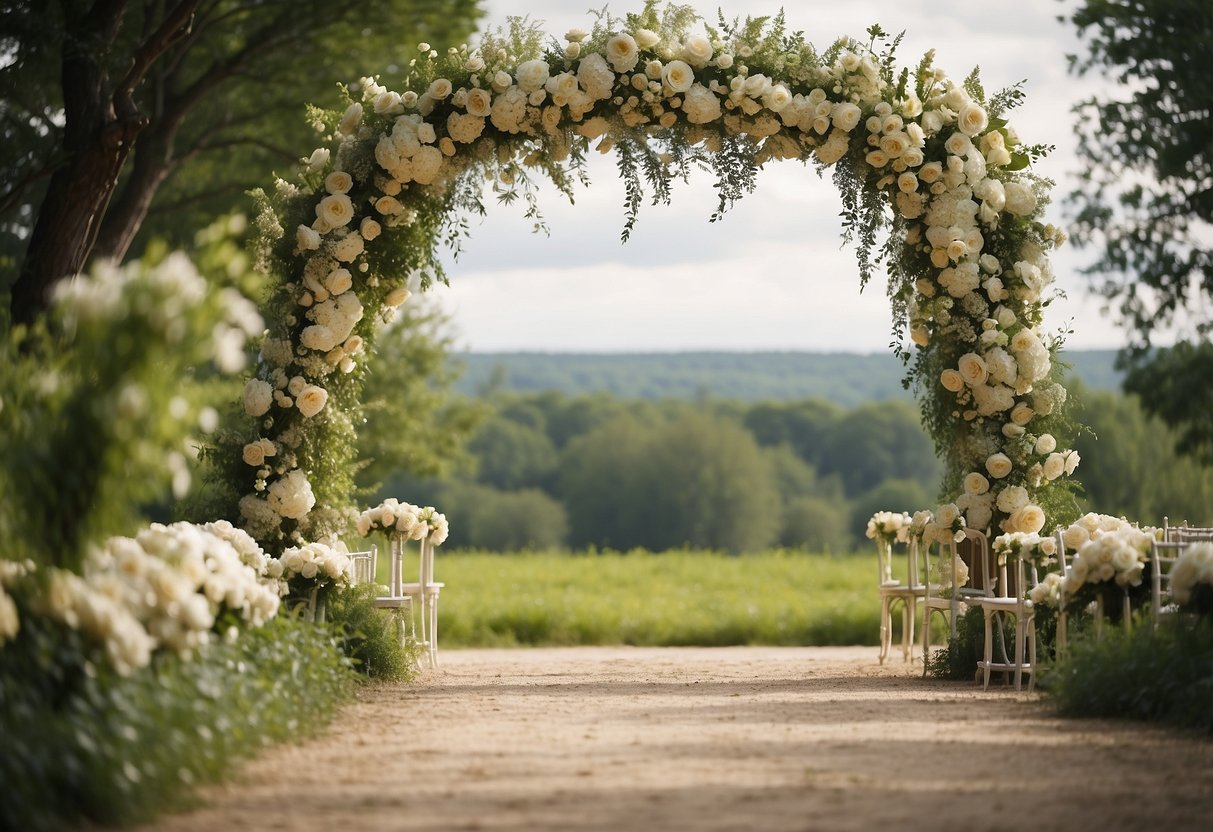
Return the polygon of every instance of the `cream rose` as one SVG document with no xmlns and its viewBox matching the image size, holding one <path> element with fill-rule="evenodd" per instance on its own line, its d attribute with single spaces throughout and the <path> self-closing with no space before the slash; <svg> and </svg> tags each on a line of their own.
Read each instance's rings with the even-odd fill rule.
<svg viewBox="0 0 1213 832">
<path fill-rule="evenodd" d="M 1019 182 L 1009 182 L 1004 184 L 1005 200 L 1005 210 L 1019 216 L 1027 216 L 1035 210 L 1037 202 L 1035 194 L 1029 187 Z"/>
<path fill-rule="evenodd" d="M 362 104 L 354 103 L 349 105 L 343 115 L 338 127 L 338 132 L 344 135 L 352 135 L 361 123 L 363 112 Z"/>
<path fill-rule="evenodd" d="M 316 217 L 326 222 L 333 228 L 339 228 L 345 226 L 353 219 L 354 211 L 350 198 L 343 193 L 329 195 L 320 200 L 315 209 Z"/>
<path fill-rule="evenodd" d="M 639 48 L 646 49 L 651 48 L 660 42 L 661 38 L 659 34 L 651 30 L 640 28 L 635 31 L 633 36 Z"/>
<path fill-rule="evenodd" d="M 698 34 L 688 36 L 684 42 L 681 56 L 693 67 L 702 68 L 708 64 L 713 54 L 713 48 L 710 40 L 705 35 Z"/>
<path fill-rule="evenodd" d="M 429 86 L 425 94 L 435 101 L 443 100 L 452 94 L 453 88 L 452 83 L 449 79 L 443 78 L 436 78 Z"/>
<path fill-rule="evenodd" d="M 327 176 L 325 180 L 325 189 L 331 194 L 344 194 L 348 192 L 352 186 L 353 182 L 352 177 L 347 172 L 341 171 L 334 171 Z"/>
<path fill-rule="evenodd" d="M 986 493 L 990 486 L 989 482 L 985 476 L 978 472 L 971 472 L 964 478 L 964 491 L 969 494 L 978 495 Z"/>
<path fill-rule="evenodd" d="M 1046 433 L 1038 437 L 1035 447 L 1035 452 L 1040 455 L 1048 455 L 1055 451 L 1057 444 L 1055 437 L 1050 434 Z"/>
<path fill-rule="evenodd" d="M 1026 426 L 1031 420 L 1034 417 L 1035 413 L 1029 405 L 1023 402 L 1019 402 L 1011 411 L 1010 418 L 1015 425 Z"/>
<path fill-rule="evenodd" d="M 382 228 L 379 222 L 369 217 L 365 217 L 361 222 L 359 228 L 359 232 L 362 238 L 366 241 L 371 241 L 378 237 L 381 232 Z"/>
<path fill-rule="evenodd" d="M 665 65 L 661 70 L 661 79 L 665 86 L 676 93 L 686 93 L 695 82 L 694 72 L 688 64 L 680 60 L 674 60 Z"/>
<path fill-rule="evenodd" d="M 857 105 L 849 102 L 841 102 L 832 106 L 830 116 L 831 121 L 834 126 L 844 131 L 851 132 L 858 124 L 863 111 Z"/>
<path fill-rule="evenodd" d="M 1065 460 L 1063 454 L 1054 452 L 1049 454 L 1045 460 L 1042 467 L 1042 473 L 1046 480 L 1051 481 L 1055 480 L 1062 476 L 1065 472 Z"/>
<path fill-rule="evenodd" d="M 400 287 L 391 291 L 385 298 L 384 305 L 391 308 L 399 307 L 412 295 L 406 287 Z"/>
<path fill-rule="evenodd" d="M 976 136 L 986 129 L 989 122 L 987 113 L 981 105 L 974 102 L 969 102 L 960 109 L 957 118 L 957 126 L 964 134 L 970 137 Z"/>
<path fill-rule="evenodd" d="M 942 371 L 940 378 L 940 382 L 943 387 L 953 393 L 959 393 L 965 386 L 964 379 L 957 370 L 949 368 Z"/>
<path fill-rule="evenodd" d="M 524 92 L 530 93 L 542 89 L 550 76 L 550 67 L 541 58 L 521 63 L 516 68 L 515 75 L 518 85 Z"/>
<path fill-rule="evenodd" d="M 968 386 L 976 386 L 985 384 L 989 376 L 988 368 L 984 360 L 975 353 L 967 353 L 959 358 L 958 367 L 959 375 Z"/>
<path fill-rule="evenodd" d="M 621 33 L 610 38 L 606 45 L 606 57 L 616 73 L 631 72 L 638 63 L 639 56 L 637 43 L 633 37 L 625 33 Z"/>
<path fill-rule="evenodd" d="M 1044 526 L 1046 520 L 1044 511 L 1040 507 L 1033 504 L 1027 504 L 1017 510 L 1008 519 L 1008 523 L 1014 527 L 1014 531 L 1026 534 L 1038 534 Z"/>
<path fill-rule="evenodd" d="M 306 385 L 298 395 L 296 399 L 296 405 L 300 412 L 305 418 L 309 418 L 319 413 L 326 405 L 328 398 L 328 393 L 325 389 L 315 385 Z"/>
<path fill-rule="evenodd" d="M 297 247 L 301 250 L 314 250 L 319 248 L 321 241 L 321 236 L 317 231 L 306 225 L 300 225 L 297 227 L 296 238 Z"/>
<path fill-rule="evenodd" d="M 487 118 L 491 114 L 492 108 L 492 95 L 490 91 L 482 88 L 475 88 L 468 91 L 465 104 L 466 114 L 483 118 Z"/>
<path fill-rule="evenodd" d="M 1001 479 L 1007 476 L 1011 471 L 1013 467 L 1011 461 L 1007 455 L 1002 453 L 997 453 L 988 457 L 985 463 L 986 470 L 993 479 Z"/>
<path fill-rule="evenodd" d="M 253 417 L 260 417 L 270 410 L 274 391 L 272 385 L 262 379 L 250 379 L 245 385 L 242 396 L 243 405 L 246 415 Z"/>
</svg>

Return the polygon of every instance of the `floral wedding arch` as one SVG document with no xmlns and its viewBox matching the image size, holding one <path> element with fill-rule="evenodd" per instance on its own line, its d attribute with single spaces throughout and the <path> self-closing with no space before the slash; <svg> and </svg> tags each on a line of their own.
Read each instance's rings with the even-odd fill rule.
<svg viewBox="0 0 1213 832">
<path fill-rule="evenodd" d="M 463 45 L 440 54 L 425 44 L 400 91 L 364 78 L 343 113 L 311 112 L 327 143 L 305 160 L 300 180 L 261 194 L 259 265 L 278 280 L 266 311 L 271 327 L 243 396 L 244 425 L 228 437 L 231 514 L 270 550 L 345 531 L 352 520 L 354 442 L 363 374 L 376 331 L 408 297 L 408 278 L 424 289 L 443 277 L 439 247 L 457 246 L 487 187 L 506 203 L 522 196 L 530 217 L 537 214 L 532 176 L 543 173 L 567 194 L 583 174 L 586 150 L 615 151 L 628 196 L 625 240 L 648 187 L 656 201 L 668 201 L 671 183 L 696 165 L 714 170 L 721 202 L 713 220 L 753 187 L 756 170 L 767 163 L 794 159 L 831 171 L 844 201 L 844 236 L 857 246 L 862 286 L 882 263 L 887 270 L 896 344 L 908 333 L 913 348 L 899 348 L 927 428 L 947 466 L 939 521 L 946 526 L 1035 533 L 1066 504 L 1078 455 L 1059 446 L 1066 395 L 1054 360 L 1061 338 L 1044 335 L 1042 320 L 1052 276 L 1047 255 L 1065 236 L 1040 220 L 1049 183 L 1030 174 L 1030 164 L 1045 148 L 1022 146 L 1004 116 L 1022 97 L 1015 87 L 987 98 L 975 74 L 958 84 L 933 66 L 930 52 L 913 71 L 895 69 L 892 43 L 874 26 L 866 44 L 844 38 L 820 54 L 775 18 L 708 27 L 689 8 L 652 3 L 621 21 L 603 15 L 591 32 L 569 31 L 561 44 L 518 21 L 472 50 Z"/>
</svg>

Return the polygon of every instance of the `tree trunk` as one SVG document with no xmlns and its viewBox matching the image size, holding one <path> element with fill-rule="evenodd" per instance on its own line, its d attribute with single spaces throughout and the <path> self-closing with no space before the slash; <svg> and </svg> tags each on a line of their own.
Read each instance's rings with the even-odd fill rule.
<svg viewBox="0 0 1213 832">
<path fill-rule="evenodd" d="M 120 262 L 124 260 L 143 222 L 147 216 L 158 189 L 174 170 L 177 163 L 172 157 L 171 142 L 160 135 L 160 131 L 154 126 L 140 138 L 134 154 L 131 172 L 119 194 L 105 214 L 93 253 L 94 257 Z"/>
<path fill-rule="evenodd" d="M 81 271 L 92 249 L 104 213 L 136 136 L 147 122 L 137 111 L 115 112 L 105 66 L 105 53 L 117 32 L 125 7 L 124 1 L 99 2 L 80 17 L 69 11 L 61 48 L 61 75 L 65 120 L 63 147 L 68 161 L 53 174 L 33 228 L 22 267 L 11 293 L 12 321 L 30 323 L 48 306 L 53 283 Z"/>
</svg>

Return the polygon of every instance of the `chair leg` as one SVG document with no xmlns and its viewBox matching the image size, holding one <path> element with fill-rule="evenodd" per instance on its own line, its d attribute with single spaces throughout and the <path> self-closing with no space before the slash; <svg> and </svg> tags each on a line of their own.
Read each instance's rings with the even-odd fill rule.
<svg viewBox="0 0 1213 832">
<path fill-rule="evenodd" d="M 430 605 L 429 642 L 430 664 L 431 668 L 437 668 L 438 664 L 437 653 L 438 653 L 437 642 L 438 608 L 439 595 L 436 593 L 431 597 Z"/>
<path fill-rule="evenodd" d="M 882 595 L 879 628 L 880 645 L 878 659 L 878 664 L 883 665 L 888 653 L 891 638 L 890 634 L 891 614 L 891 598 L 887 595 Z"/>
<path fill-rule="evenodd" d="M 997 612 L 986 609 L 984 617 L 984 641 L 983 664 L 983 690 L 988 690 L 993 654 L 992 623 Z"/>
<path fill-rule="evenodd" d="M 1034 616 L 1029 618 L 1027 631 L 1028 637 L 1029 660 L 1030 672 L 1029 685 L 1028 689 L 1029 693 L 1033 692 L 1036 679 L 1037 658 L 1036 651 L 1036 634 Z"/>
<path fill-rule="evenodd" d="M 903 662 L 911 662 L 912 627 L 913 613 L 911 598 L 903 598 L 902 602 L 903 606 L 902 615 L 902 642 Z"/>
<path fill-rule="evenodd" d="M 1023 664 L 1025 645 L 1026 629 L 1025 624 L 1026 620 L 1026 616 L 1016 615 L 1016 629 L 1014 649 L 1015 655 L 1015 666 L 1014 683 L 1016 692 L 1022 690 Z"/>
</svg>

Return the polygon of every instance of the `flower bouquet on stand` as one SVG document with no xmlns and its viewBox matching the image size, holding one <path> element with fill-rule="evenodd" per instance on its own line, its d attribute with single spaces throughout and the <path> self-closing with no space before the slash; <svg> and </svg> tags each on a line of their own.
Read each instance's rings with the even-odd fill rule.
<svg viewBox="0 0 1213 832">
<path fill-rule="evenodd" d="M 352 562 L 345 544 L 337 540 L 331 543 L 319 541 L 285 549 L 280 558 L 283 577 L 287 584 L 289 596 L 295 599 L 297 605 L 303 606 L 305 618 L 316 623 L 324 623 L 327 597 L 331 591 L 348 586 L 352 581 Z"/>
<path fill-rule="evenodd" d="M 1081 609 L 1085 608 L 1094 614 L 1096 636 L 1101 636 L 1104 620 L 1122 625 L 1127 632 L 1131 628 L 1132 610 L 1146 601 L 1150 594 L 1149 574 L 1151 545 L 1155 537 L 1155 529 L 1138 527 L 1121 518 L 1089 513 L 1064 530 L 1062 540 L 1067 549 L 1076 552 L 1064 582 L 1064 596 Z"/>
</svg>

